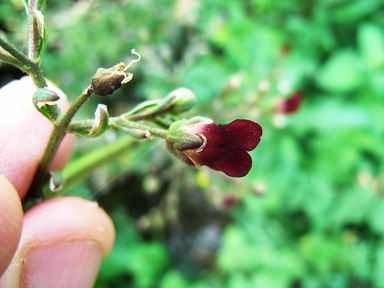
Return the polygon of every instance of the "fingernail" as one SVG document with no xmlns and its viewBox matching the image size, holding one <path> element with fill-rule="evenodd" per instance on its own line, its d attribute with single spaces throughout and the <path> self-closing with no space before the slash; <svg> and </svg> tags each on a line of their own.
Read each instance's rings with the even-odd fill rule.
<svg viewBox="0 0 384 288">
<path fill-rule="evenodd" d="M 20 276 L 20 287 L 25 287 L 32 288 L 37 287 L 41 288 L 50 287 L 80 287 L 78 288 L 92 287 L 99 269 L 102 257 L 102 253 L 98 244 L 93 241 L 85 241 L 83 242 L 67 242 L 50 244 L 31 248 L 26 254 L 24 264 Z"/>
</svg>

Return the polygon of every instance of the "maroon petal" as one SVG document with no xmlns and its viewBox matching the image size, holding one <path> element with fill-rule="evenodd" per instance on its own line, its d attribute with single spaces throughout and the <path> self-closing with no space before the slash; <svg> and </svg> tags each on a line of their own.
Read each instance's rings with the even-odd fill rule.
<svg viewBox="0 0 384 288">
<path fill-rule="evenodd" d="M 300 92 L 296 92 L 288 98 L 283 100 L 275 107 L 275 111 L 278 113 L 287 114 L 291 114 L 297 112 L 300 107 L 302 98 L 302 96 Z"/>
<path fill-rule="evenodd" d="M 197 124 L 189 129 L 195 133 L 202 134 L 206 138 L 208 143 L 212 143 L 215 147 L 220 148 L 225 148 L 229 149 L 231 147 L 236 148 L 240 148 L 248 151 L 252 150 L 257 146 L 260 141 L 260 138 L 262 134 L 262 129 L 260 125 L 252 121 L 243 119 L 237 119 L 228 124 Z"/>
<path fill-rule="evenodd" d="M 198 152 L 195 150 L 188 150 L 184 151 L 185 155 L 191 159 L 194 163 L 203 166 L 207 166 L 214 170 L 221 171 L 229 176 L 234 177 L 243 177 L 248 174 L 252 166 L 252 159 L 250 155 L 245 151 L 241 149 L 218 149 L 215 147 L 210 147 L 207 145 L 202 151 Z"/>
<path fill-rule="evenodd" d="M 260 141 L 260 137 L 262 136 L 262 129 L 260 125 L 252 121 L 243 119 L 239 119 L 233 121 L 226 126 L 229 131 L 228 136 L 235 147 L 241 148 L 247 151 L 253 150 L 258 145 Z"/>
<path fill-rule="evenodd" d="M 243 150 L 239 149 L 233 150 L 228 151 L 228 153 L 223 153 L 219 159 L 213 163 L 213 167 L 206 165 L 214 170 L 218 170 L 223 172 L 227 175 L 231 177 L 243 177 L 247 175 L 250 170 L 252 166 L 252 159 L 250 155 Z"/>
</svg>

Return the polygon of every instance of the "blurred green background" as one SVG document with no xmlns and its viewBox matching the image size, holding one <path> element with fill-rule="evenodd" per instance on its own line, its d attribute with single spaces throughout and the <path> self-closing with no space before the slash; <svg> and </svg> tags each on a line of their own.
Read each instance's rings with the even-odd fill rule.
<svg viewBox="0 0 384 288">
<path fill-rule="evenodd" d="M 129 52 L 134 47 L 142 56 L 142 61 L 132 67 L 133 80 L 112 96 L 105 98 L 94 97 L 80 115 L 91 117 L 97 103 L 107 103 L 111 115 L 118 115 L 143 100 L 160 98 L 181 85 L 196 92 L 198 103 L 185 117 L 197 115 L 213 118 L 216 122 L 227 123 L 237 118 L 248 118 L 261 124 L 265 131 L 260 144 L 251 154 L 254 162 L 250 174 L 242 179 L 231 179 L 218 172 L 188 167 L 169 154 L 160 140 L 139 142 L 108 166 L 99 169 L 73 192 L 98 202 L 112 217 L 118 233 L 114 249 L 101 268 L 96 287 L 200 287 L 384 287 L 384 23 L 384 3 L 380 0 L 245 0 L 239 1 L 205 0 L 179 0 L 61 1 L 47 1 L 44 12 L 49 38 L 42 65 L 45 75 L 59 85 L 72 100 L 86 87 L 98 67 L 110 67 L 121 61 L 127 62 L 135 58 Z M 0 28 L 19 48 L 26 49 L 26 18 L 22 1 L 10 0 L 0 2 Z M 299 112 L 290 115 L 276 115 L 272 108 L 277 101 L 288 97 L 297 90 L 304 96 Z M 78 139 L 74 158 L 123 136 L 109 133 L 97 140 Z M 0 63 L 0 85 L 21 76 L 18 70 Z"/>
</svg>

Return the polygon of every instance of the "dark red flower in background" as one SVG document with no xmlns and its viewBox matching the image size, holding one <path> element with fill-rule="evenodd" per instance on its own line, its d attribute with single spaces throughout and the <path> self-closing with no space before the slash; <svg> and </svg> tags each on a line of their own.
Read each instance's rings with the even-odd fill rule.
<svg viewBox="0 0 384 288">
<path fill-rule="evenodd" d="M 296 112 L 297 112 L 300 107 L 302 98 L 302 94 L 299 92 L 295 92 L 288 98 L 281 100 L 275 107 L 275 112 L 281 114 L 292 114 Z"/>
<path fill-rule="evenodd" d="M 227 124 L 213 124 L 211 119 L 199 118 L 205 120 L 195 121 L 191 121 L 191 123 L 184 123 L 177 125 L 177 134 L 171 125 L 170 130 L 174 132 L 167 139 L 167 146 L 169 150 L 179 158 L 188 164 L 198 167 L 205 165 L 214 170 L 221 171 L 232 177 L 242 177 L 248 174 L 252 165 L 252 159 L 248 152 L 256 148 L 259 143 L 262 133 L 262 129 L 260 125 L 250 120 L 239 119 Z M 185 140 L 190 137 L 190 141 Z"/>
<path fill-rule="evenodd" d="M 233 195 L 227 195 L 223 197 L 223 199 L 222 204 L 224 209 L 228 209 L 232 208 L 232 207 L 240 202 L 240 198 L 237 197 Z"/>
</svg>

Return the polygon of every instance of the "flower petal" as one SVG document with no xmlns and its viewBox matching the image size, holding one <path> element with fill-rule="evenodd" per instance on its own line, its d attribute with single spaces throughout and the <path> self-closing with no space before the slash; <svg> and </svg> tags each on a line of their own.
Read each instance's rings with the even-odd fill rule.
<svg viewBox="0 0 384 288">
<path fill-rule="evenodd" d="M 252 121 L 243 119 L 238 119 L 233 121 L 227 125 L 233 146 L 244 149 L 244 150 L 249 151 L 253 150 L 258 145 L 260 141 L 260 137 L 262 136 L 262 129 L 260 125 Z"/>
<path fill-rule="evenodd" d="M 212 147 L 206 146 L 203 151 L 199 152 L 195 150 L 187 150 L 183 153 L 197 165 L 195 166 L 207 166 L 212 169 L 218 171 L 222 171 L 227 175 L 231 177 L 243 177 L 248 174 L 252 166 L 252 159 L 250 155 L 245 151 L 241 149 L 232 148 L 228 149 L 217 149 L 216 147 Z"/>
<path fill-rule="evenodd" d="M 276 107 L 275 108 L 275 112 L 279 114 L 292 114 L 298 111 L 300 107 L 302 99 L 302 95 L 300 92 L 296 92 L 293 94 L 288 98 L 284 99 L 278 103 Z"/>
<path fill-rule="evenodd" d="M 190 125 L 189 130 L 197 134 L 202 134 L 206 138 L 208 143 L 212 143 L 215 147 L 220 148 L 241 148 L 248 151 L 253 150 L 257 146 L 260 141 L 260 138 L 262 134 L 262 129 L 260 125 L 252 121 L 244 119 L 237 119 L 228 124 L 202 124 Z"/>
</svg>

